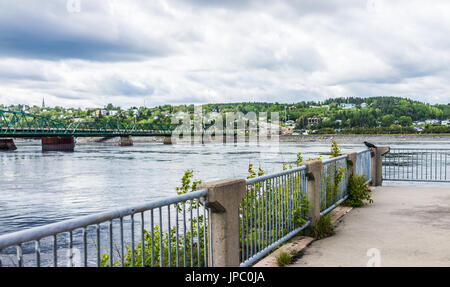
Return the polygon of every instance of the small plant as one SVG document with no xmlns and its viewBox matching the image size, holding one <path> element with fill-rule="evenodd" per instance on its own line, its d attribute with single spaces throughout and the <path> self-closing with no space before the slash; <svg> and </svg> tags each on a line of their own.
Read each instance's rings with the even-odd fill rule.
<svg viewBox="0 0 450 287">
<path fill-rule="evenodd" d="M 188 169 L 183 176 L 181 180 L 181 185 L 180 187 L 176 187 L 177 194 L 179 195 L 195 191 L 197 187 L 197 185 L 201 184 L 201 180 L 192 180 L 194 174 L 193 170 Z"/>
<path fill-rule="evenodd" d="M 331 151 L 331 158 L 333 158 L 337 157 L 341 155 L 341 151 L 340 148 L 335 140 L 332 140 Z"/>
<path fill-rule="evenodd" d="M 298 226 L 301 226 L 305 224 L 308 220 L 309 216 L 309 212 L 312 208 L 308 199 L 306 195 L 302 195 L 301 199 L 300 204 L 296 209 L 294 212 L 294 220 Z"/>
<path fill-rule="evenodd" d="M 348 197 L 344 204 L 354 207 L 360 207 L 365 204 L 364 200 L 370 203 L 373 203 L 370 192 L 369 193 L 367 182 L 367 178 L 363 175 L 356 175 L 352 174 L 349 178 L 347 187 L 348 193 Z"/>
<path fill-rule="evenodd" d="M 298 151 L 297 155 L 296 164 L 297 167 L 301 166 L 303 162 L 303 158 L 300 151 L 299 153 Z"/>
<path fill-rule="evenodd" d="M 187 224 L 192 226 L 190 230 L 186 230 L 184 234 L 179 234 L 177 240 L 177 227 L 173 226 L 168 230 L 161 231 L 159 225 L 153 226 L 153 230 L 144 229 L 144 242 L 140 241 L 133 251 L 128 244 L 125 247 L 126 251 L 122 254 L 118 253 L 119 260 L 123 257 L 124 266 L 129 267 L 134 266 L 138 267 L 142 266 L 141 256 L 144 252 L 144 266 L 149 266 L 153 265 L 163 267 L 169 266 L 170 261 L 172 266 L 177 264 L 183 267 L 183 256 L 177 258 L 176 254 L 186 254 L 186 258 L 192 258 L 192 265 L 190 260 L 186 260 L 186 265 L 191 267 L 196 266 L 205 266 L 206 264 L 204 257 L 206 250 L 205 241 L 208 241 L 203 235 L 208 234 L 207 229 L 206 219 L 201 215 L 197 218 L 188 219 Z M 176 188 L 177 194 L 179 195 L 195 191 L 197 187 L 201 182 L 200 180 L 193 180 L 194 174 L 193 170 L 187 170 L 181 180 L 181 186 Z M 121 265 L 121 260 L 113 261 L 111 266 L 110 265 L 110 254 L 101 254 L 100 266 L 105 267 L 115 267 Z M 196 210 L 199 206 L 198 201 L 194 201 L 191 207 L 187 207 L 187 211 Z M 182 213 L 182 205 L 178 203 L 177 208 L 178 213 Z M 171 254 L 169 260 L 169 249 Z"/>
<path fill-rule="evenodd" d="M 292 256 L 286 252 L 281 252 L 276 258 L 277 263 L 280 267 L 283 266 L 290 264 L 292 259 Z"/>
<path fill-rule="evenodd" d="M 248 174 L 247 179 L 249 179 L 254 178 L 258 176 L 258 177 L 264 175 L 264 171 L 259 167 L 258 169 L 258 173 L 256 173 L 253 169 L 253 164 L 249 164 L 248 170 L 249 176 Z"/>
<path fill-rule="evenodd" d="M 292 169 L 292 164 L 287 162 L 283 162 L 283 170 Z"/>
<path fill-rule="evenodd" d="M 310 235 L 316 239 L 321 239 L 330 236 L 334 234 L 334 226 L 332 222 L 331 221 L 331 214 L 328 213 L 328 214 L 321 216 L 317 223 L 312 226 L 310 231 Z"/>
<path fill-rule="evenodd" d="M 307 162 L 308 161 L 320 160 L 321 161 L 322 160 L 322 156 L 317 156 L 319 157 L 315 157 L 311 158 L 312 157 L 308 158 Z"/>
</svg>

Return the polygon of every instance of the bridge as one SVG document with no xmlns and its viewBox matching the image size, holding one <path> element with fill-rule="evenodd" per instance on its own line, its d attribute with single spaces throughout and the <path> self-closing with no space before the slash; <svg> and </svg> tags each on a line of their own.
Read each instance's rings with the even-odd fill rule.
<svg viewBox="0 0 450 287">
<path fill-rule="evenodd" d="M 152 124 L 123 124 L 117 119 L 112 120 L 78 121 L 65 122 L 52 119 L 48 117 L 21 112 L 0 110 L 0 137 L 18 137 L 22 138 L 50 136 L 64 136 L 87 137 L 94 137 L 98 136 L 103 137 L 128 136 L 170 136 L 172 131 L 175 129 L 176 125 Z"/>
<path fill-rule="evenodd" d="M 12 111 L 0 110 L 0 139 L 0 149 L 14 150 L 16 148 L 11 138 L 41 138 L 43 150 L 63 150 L 73 151 L 75 143 L 73 137 L 120 137 L 119 143 L 123 146 L 132 145 L 131 136 L 137 137 L 144 136 L 159 136 L 170 137 L 177 125 L 151 124 L 140 124 L 136 123 L 128 124 L 121 123 L 118 119 L 111 119 L 88 121 L 68 121 L 66 122 L 53 119 L 49 117 L 31 114 L 20 111 Z"/>
<path fill-rule="evenodd" d="M 113 119 L 99 118 L 90 121 L 84 120 L 80 121 L 70 120 L 65 121 L 57 120 L 44 116 L 31 114 L 20 111 L 12 111 L 0 110 L 0 149 L 12 150 L 16 149 L 12 138 L 41 138 L 43 150 L 49 151 L 52 150 L 73 151 L 75 146 L 74 137 L 120 137 L 119 145 L 126 146 L 132 145 L 132 141 L 131 137 L 156 136 L 165 137 L 164 144 L 172 144 L 172 137 L 173 133 L 176 129 L 178 134 L 184 136 L 225 136 L 224 141 L 225 143 L 228 136 L 233 137 L 235 142 L 238 135 L 245 136 L 250 133 L 249 127 L 241 129 L 233 126 L 229 129 L 217 130 L 209 128 L 214 124 L 210 123 L 198 129 L 197 127 L 191 126 L 186 129 L 177 129 L 177 124 L 148 124 L 130 123 L 126 124 L 120 121 L 116 118 Z M 271 128 L 266 131 L 267 135 L 274 134 Z M 258 137 L 261 131 L 258 127 L 256 133 Z M 280 129 L 274 132 L 280 133 Z"/>
</svg>

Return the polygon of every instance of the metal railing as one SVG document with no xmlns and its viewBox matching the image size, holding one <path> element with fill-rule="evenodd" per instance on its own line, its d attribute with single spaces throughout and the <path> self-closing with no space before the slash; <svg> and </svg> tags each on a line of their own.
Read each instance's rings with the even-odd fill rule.
<svg viewBox="0 0 450 287">
<path fill-rule="evenodd" d="M 383 169 L 382 174 L 383 180 L 394 181 L 415 181 L 438 182 L 450 182 L 450 149 L 423 149 L 401 148 L 391 148 L 389 153 L 384 156 L 382 162 Z"/>
<path fill-rule="evenodd" d="M 86 216 L 3 235 L 0 236 L 0 266 L 29 266 L 61 266 L 64 261 L 69 266 L 208 266 L 209 259 L 208 224 L 209 210 L 201 205 L 207 195 L 207 190 L 200 190 L 194 192 L 131 207 Z"/>
<path fill-rule="evenodd" d="M 367 149 L 369 150 L 365 150 L 357 152 L 356 167 L 356 174 L 359 175 L 364 175 L 368 181 L 367 180 L 368 183 L 372 182 L 371 169 L 371 150 Z"/>
<path fill-rule="evenodd" d="M 320 205 L 321 216 L 327 213 L 342 202 L 348 197 L 347 192 L 348 172 L 347 161 L 348 155 L 343 155 L 338 157 L 329 159 L 323 161 L 323 165 L 320 180 Z"/>
<path fill-rule="evenodd" d="M 307 212 L 307 189 L 306 166 L 302 166 L 274 174 L 267 175 L 247 180 L 247 192 L 239 207 L 240 225 L 240 258 L 242 267 L 249 266 L 256 262 L 282 243 L 288 240 L 301 230 L 307 227 L 310 223 Z"/>
<path fill-rule="evenodd" d="M 212 266 L 212 255 L 210 210 L 203 205 L 207 202 L 208 189 L 196 191 L 157 201 L 73 219 L 0 236 L 0 266 L 62 266 L 65 261 L 67 266 Z M 313 188 L 308 191 L 307 166 L 302 166 L 276 173 L 246 180 L 246 192 L 238 207 L 240 233 L 233 236 L 239 236 L 239 258 L 240 266 L 250 266 L 307 227 L 311 224 L 309 194 L 315 198 L 320 197 L 320 215 L 326 214 L 346 199 L 349 170 L 348 163 L 349 155 L 345 155 L 323 161 L 320 175 L 310 179 L 315 184 L 319 180 L 319 189 Z M 367 150 L 357 153 L 356 172 L 370 176 L 371 151 Z"/>
</svg>

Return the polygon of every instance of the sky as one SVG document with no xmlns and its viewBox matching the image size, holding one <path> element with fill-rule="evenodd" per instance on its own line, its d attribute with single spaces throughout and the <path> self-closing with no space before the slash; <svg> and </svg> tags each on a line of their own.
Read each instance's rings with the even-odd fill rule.
<svg viewBox="0 0 450 287">
<path fill-rule="evenodd" d="M 450 103 L 450 1 L 326 0 L 253 1 L 237 0 L 151 0 L 68 0 L 24 1 L 0 0 L 0 105 L 18 104 L 41 105 L 43 97 L 48 106 L 85 107 L 102 107 L 109 103 L 123 107 L 171 104 L 197 104 L 250 101 L 290 103 L 304 101 L 322 101 L 328 98 L 347 97 L 399 96 L 433 104 Z"/>
</svg>

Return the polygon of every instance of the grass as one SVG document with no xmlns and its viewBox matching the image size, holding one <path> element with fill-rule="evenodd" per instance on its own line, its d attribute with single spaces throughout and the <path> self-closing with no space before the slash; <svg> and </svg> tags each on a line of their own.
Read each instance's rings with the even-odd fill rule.
<svg viewBox="0 0 450 287">
<path fill-rule="evenodd" d="M 332 218 L 331 214 L 329 212 L 328 214 L 321 216 L 319 220 L 316 224 L 311 227 L 310 231 L 310 235 L 316 239 L 321 239 L 330 236 L 334 234 L 334 226 L 331 220 Z"/>
<path fill-rule="evenodd" d="M 277 263 L 280 267 L 283 266 L 290 264 L 292 260 L 292 256 L 286 252 L 281 252 L 276 258 Z"/>
</svg>

